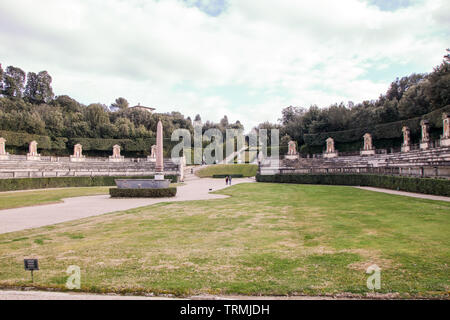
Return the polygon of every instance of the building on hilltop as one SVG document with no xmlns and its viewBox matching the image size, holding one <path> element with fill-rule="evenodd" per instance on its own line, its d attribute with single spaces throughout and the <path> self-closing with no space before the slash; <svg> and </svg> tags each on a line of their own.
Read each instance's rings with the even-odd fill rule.
<svg viewBox="0 0 450 320">
<path fill-rule="evenodd" d="M 134 109 L 146 111 L 151 113 L 155 110 L 156 110 L 155 108 L 143 106 L 138 103 L 138 105 L 131 107 L 130 108 L 130 109 Z"/>
</svg>

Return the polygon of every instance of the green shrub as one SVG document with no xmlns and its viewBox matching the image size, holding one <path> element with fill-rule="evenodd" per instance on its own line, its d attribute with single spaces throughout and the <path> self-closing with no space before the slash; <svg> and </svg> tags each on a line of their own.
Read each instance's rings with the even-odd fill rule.
<svg viewBox="0 0 450 320">
<path fill-rule="evenodd" d="M 445 179 L 427 178 L 420 178 L 382 175 L 362 174 L 284 174 L 282 175 L 279 174 L 275 175 L 257 175 L 255 179 L 259 182 L 292 183 L 303 184 L 347 185 L 354 186 L 366 186 L 375 187 L 419 193 L 430 194 L 444 196 L 450 196 L 450 180 Z"/>
<path fill-rule="evenodd" d="M 52 149 L 52 142 L 50 137 L 41 135 L 31 134 L 19 132 L 15 132 L 0 130 L 0 137 L 6 138 L 6 146 L 18 147 L 21 148 L 26 149 L 31 141 L 36 141 L 38 144 L 38 149 Z"/>
<path fill-rule="evenodd" d="M 128 198 L 153 198 L 170 197 L 174 197 L 177 192 L 177 188 L 173 187 L 168 188 L 152 189 L 123 189 L 113 188 L 109 189 L 111 197 Z"/>
<path fill-rule="evenodd" d="M 28 190 L 31 189 L 60 188 L 71 187 L 83 187 L 106 186 L 115 186 L 115 179 L 153 179 L 154 176 L 119 177 L 119 176 L 97 176 L 93 177 L 56 177 L 34 178 L 6 179 L 0 179 L 0 191 Z M 178 180 L 178 176 L 172 175 L 167 175 L 166 178 L 171 180 L 175 184 Z"/>
</svg>

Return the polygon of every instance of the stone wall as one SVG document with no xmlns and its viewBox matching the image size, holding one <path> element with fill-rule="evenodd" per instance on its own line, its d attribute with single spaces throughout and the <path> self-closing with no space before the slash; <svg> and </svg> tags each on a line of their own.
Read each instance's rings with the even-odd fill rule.
<svg viewBox="0 0 450 320">
<path fill-rule="evenodd" d="M 82 162 L 71 162 L 69 157 L 43 157 L 38 161 L 27 161 L 25 156 L 17 156 L 11 155 L 9 160 L 0 160 L 0 179 L 15 178 L 59 177 L 86 176 L 147 176 L 156 174 L 155 163 L 147 161 L 147 159 L 140 159 L 125 158 L 123 162 L 111 162 L 106 158 L 87 158 Z M 165 174 L 178 175 L 182 180 L 183 172 L 183 166 L 179 160 L 174 161 L 165 158 L 164 162 Z"/>
<path fill-rule="evenodd" d="M 440 147 L 424 150 L 413 150 L 407 153 L 403 152 L 388 154 L 377 154 L 370 156 L 344 156 L 333 158 L 302 158 L 295 160 L 285 159 L 281 161 L 279 166 L 272 165 L 270 159 L 267 159 L 261 163 L 260 168 L 261 174 L 265 174 L 314 173 L 366 173 L 431 177 L 443 177 L 450 178 L 450 147 Z"/>
</svg>

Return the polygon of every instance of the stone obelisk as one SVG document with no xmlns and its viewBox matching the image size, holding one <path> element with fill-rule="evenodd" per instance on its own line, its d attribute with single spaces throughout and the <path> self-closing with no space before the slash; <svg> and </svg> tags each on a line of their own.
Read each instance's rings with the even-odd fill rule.
<svg viewBox="0 0 450 320">
<path fill-rule="evenodd" d="M 163 180 L 164 178 L 164 173 L 163 175 L 164 170 L 163 149 L 163 128 L 161 120 L 160 119 L 157 125 L 156 150 L 156 166 L 155 170 L 156 170 L 155 180 Z"/>
</svg>

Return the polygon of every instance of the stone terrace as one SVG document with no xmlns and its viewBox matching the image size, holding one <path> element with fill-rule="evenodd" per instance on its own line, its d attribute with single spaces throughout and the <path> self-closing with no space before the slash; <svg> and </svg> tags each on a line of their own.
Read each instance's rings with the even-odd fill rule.
<svg viewBox="0 0 450 320">
<path fill-rule="evenodd" d="M 271 165 L 270 159 L 266 159 L 261 165 L 261 173 L 337 173 L 341 172 L 346 173 L 371 173 L 390 174 L 420 176 L 437 176 L 450 178 L 450 147 L 443 147 L 424 150 L 413 150 L 409 152 L 402 153 L 380 154 L 369 156 L 342 156 L 334 158 L 301 158 L 294 160 L 285 159 L 280 162 L 280 166 L 276 168 Z"/>
<path fill-rule="evenodd" d="M 9 160 L 4 160 L 0 161 L 0 179 L 13 178 L 19 178 L 58 177 L 87 176 L 139 176 L 154 175 L 156 171 L 155 168 L 155 162 L 151 162 L 146 159 L 140 159 L 125 158 L 123 162 L 109 162 L 107 158 L 88 158 L 83 162 L 70 162 L 69 158 L 55 157 L 41 157 L 41 161 L 27 161 L 25 156 L 17 156 L 11 155 Z M 164 159 L 165 174 L 180 175 L 180 165 L 169 159 Z"/>
</svg>

